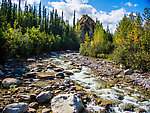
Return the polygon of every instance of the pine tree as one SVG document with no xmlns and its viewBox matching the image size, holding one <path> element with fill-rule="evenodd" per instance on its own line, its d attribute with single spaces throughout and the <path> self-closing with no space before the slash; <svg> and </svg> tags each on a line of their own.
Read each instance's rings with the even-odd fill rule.
<svg viewBox="0 0 150 113">
<path fill-rule="evenodd" d="M 40 0 L 39 7 L 39 19 L 38 24 L 41 25 L 41 2 Z"/>
<path fill-rule="evenodd" d="M 36 8 L 34 4 L 33 15 L 33 27 L 34 25 L 36 29 L 37 27 L 37 19 Z"/>
<path fill-rule="evenodd" d="M 12 5 L 11 0 L 8 0 L 8 7 L 7 18 L 7 22 L 10 23 L 11 21 L 12 9 Z"/>
<path fill-rule="evenodd" d="M 64 18 L 63 15 L 63 11 L 62 10 L 62 15 L 61 19 L 63 22 Z"/>
<path fill-rule="evenodd" d="M 73 28 L 75 28 L 75 11 L 74 9 L 74 13 L 73 24 Z"/>
<path fill-rule="evenodd" d="M 17 18 L 17 6 L 18 5 L 14 4 L 13 9 L 13 15 L 11 23 L 12 28 L 14 25 L 13 25 L 15 21 Z"/>
</svg>

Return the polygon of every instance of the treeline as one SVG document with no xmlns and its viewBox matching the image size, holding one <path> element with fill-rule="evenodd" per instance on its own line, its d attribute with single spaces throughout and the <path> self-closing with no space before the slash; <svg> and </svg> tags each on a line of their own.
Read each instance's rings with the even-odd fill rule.
<svg viewBox="0 0 150 113">
<path fill-rule="evenodd" d="M 27 1 L 26 1 L 24 6 L 24 10 L 22 10 L 21 5 L 22 0 L 19 0 L 19 5 L 15 4 L 14 3 L 13 5 L 11 0 L 2 0 L 1 6 L 0 9 L 0 57 L 1 61 L 9 57 L 28 57 L 32 55 L 36 55 L 43 52 L 47 52 L 54 51 L 72 49 L 70 50 L 75 50 L 79 48 L 78 39 L 77 35 L 74 28 L 69 25 L 69 21 L 64 21 L 63 16 L 64 18 L 63 11 L 62 13 L 62 17 L 58 16 L 57 9 L 53 10 L 49 12 L 46 10 L 45 6 L 41 6 L 41 1 L 37 10 L 35 6 L 33 6 L 27 5 Z M 74 19 L 73 23 L 75 23 L 75 11 L 74 14 Z"/>
<path fill-rule="evenodd" d="M 96 57 L 108 58 L 117 62 L 123 64 L 128 68 L 138 69 L 146 71 L 150 71 L 150 8 L 145 8 L 143 13 L 142 16 L 138 13 L 137 12 L 135 16 L 132 12 L 129 16 L 126 16 L 126 14 L 120 22 L 114 35 L 111 35 L 108 29 L 106 32 L 101 24 L 97 24 L 92 41 L 86 34 L 85 41 L 81 44 L 80 48 L 80 52 L 84 55 L 88 55 Z"/>
</svg>

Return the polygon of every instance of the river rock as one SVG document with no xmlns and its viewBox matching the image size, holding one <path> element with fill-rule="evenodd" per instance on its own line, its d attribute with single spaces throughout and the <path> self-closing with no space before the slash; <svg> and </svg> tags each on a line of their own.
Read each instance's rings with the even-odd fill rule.
<svg viewBox="0 0 150 113">
<path fill-rule="evenodd" d="M 132 69 L 128 69 L 124 71 L 125 75 L 130 75 L 134 72 L 133 71 Z"/>
<path fill-rule="evenodd" d="M 28 58 L 27 61 L 28 62 L 36 62 L 36 59 L 32 58 Z"/>
<path fill-rule="evenodd" d="M 30 101 L 30 96 L 26 95 L 19 95 L 20 98 L 24 101 Z"/>
<path fill-rule="evenodd" d="M 54 79 L 54 75 L 48 74 L 40 74 L 35 78 L 42 79 Z"/>
<path fill-rule="evenodd" d="M 107 111 L 112 105 L 112 101 L 108 100 L 102 100 L 100 106 L 105 108 Z"/>
<path fill-rule="evenodd" d="M 58 73 L 54 76 L 57 78 L 59 78 L 63 79 L 64 77 L 64 73 L 60 73 L 62 72 Z"/>
<path fill-rule="evenodd" d="M 144 109 L 140 108 L 134 108 L 134 111 L 137 113 L 146 113 L 148 112 Z"/>
<path fill-rule="evenodd" d="M 47 70 L 48 69 L 56 68 L 56 66 L 52 64 L 51 64 L 47 66 Z"/>
<path fill-rule="evenodd" d="M 5 78 L 2 82 L 3 87 L 8 88 L 9 88 L 9 86 L 14 84 L 15 85 L 19 85 L 21 83 L 18 79 L 10 78 Z"/>
<path fill-rule="evenodd" d="M 54 71 L 57 72 L 61 72 L 65 69 L 61 68 L 55 68 Z"/>
<path fill-rule="evenodd" d="M 65 73 L 67 75 L 72 75 L 75 74 L 69 71 L 65 71 L 62 73 Z"/>
<path fill-rule="evenodd" d="M 77 69 L 73 69 L 73 72 L 76 73 L 81 72 L 81 70 Z"/>
<path fill-rule="evenodd" d="M 120 64 L 120 68 L 126 69 L 124 68 L 126 68 L 124 64 Z"/>
<path fill-rule="evenodd" d="M 76 95 L 72 94 L 61 94 L 63 95 L 59 95 L 55 97 L 51 100 L 51 106 L 53 113 L 81 113 L 85 112 L 85 109 L 80 99 L 80 97 L 79 99 Z"/>
<path fill-rule="evenodd" d="M 29 108 L 28 113 L 36 113 L 36 110 L 32 108 Z"/>
<path fill-rule="evenodd" d="M 30 72 L 26 74 L 26 77 L 29 78 L 34 78 L 39 74 L 32 72 Z"/>
<path fill-rule="evenodd" d="M 36 99 L 36 94 L 30 94 L 30 97 L 32 101 Z"/>
<path fill-rule="evenodd" d="M 28 104 L 26 103 L 12 103 L 14 104 L 10 104 L 4 107 L 6 108 L 3 109 L 3 113 L 23 113 L 27 112 L 28 108 Z"/>
<path fill-rule="evenodd" d="M 46 108 L 42 110 L 42 113 L 50 113 L 52 111 L 50 109 Z"/>
<path fill-rule="evenodd" d="M 52 90 L 52 86 L 48 85 L 44 87 L 44 91 L 45 89 L 47 91 Z"/>
<path fill-rule="evenodd" d="M 41 92 L 36 98 L 39 103 L 43 103 L 49 101 L 51 98 L 52 100 L 53 94 L 48 91 L 46 92 Z"/>
<path fill-rule="evenodd" d="M 35 108 L 34 109 L 38 108 L 38 103 L 37 102 L 33 102 L 29 104 L 30 109 L 31 108 Z"/>
</svg>

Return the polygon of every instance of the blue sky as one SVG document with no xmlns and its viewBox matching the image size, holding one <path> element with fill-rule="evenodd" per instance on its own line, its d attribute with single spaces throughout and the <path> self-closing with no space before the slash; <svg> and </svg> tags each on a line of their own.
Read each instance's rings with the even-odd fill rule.
<svg viewBox="0 0 150 113">
<path fill-rule="evenodd" d="M 139 12 L 142 14 L 145 7 L 149 7 L 150 9 L 150 0 L 41 0 L 43 6 L 44 5 L 45 5 L 48 11 L 52 10 L 54 8 L 58 10 L 59 15 L 61 15 L 62 11 L 64 12 L 64 19 L 70 20 L 69 21 L 72 26 L 73 16 L 73 11 L 76 10 L 76 20 L 82 18 L 80 17 L 84 14 L 87 14 L 93 18 L 95 21 L 97 17 L 103 24 L 103 26 L 105 29 L 108 25 L 110 29 L 112 33 L 113 32 L 116 30 L 116 26 L 125 14 L 129 15 L 132 11 L 134 13 Z M 30 5 L 36 4 L 37 7 L 40 1 L 40 0 L 27 0 L 28 4 L 32 4 Z M 18 0 L 12 0 L 13 2 L 18 4 Z M 22 9 L 24 5 L 22 3 Z M 26 0 L 21 0 L 24 1 Z"/>
</svg>

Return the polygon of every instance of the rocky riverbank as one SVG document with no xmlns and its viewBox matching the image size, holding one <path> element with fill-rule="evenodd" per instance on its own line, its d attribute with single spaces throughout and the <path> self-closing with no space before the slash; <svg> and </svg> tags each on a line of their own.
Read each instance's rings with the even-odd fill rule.
<svg viewBox="0 0 150 113">
<path fill-rule="evenodd" d="M 71 60 L 72 62 L 82 66 L 87 66 L 98 72 L 98 75 L 103 77 L 104 76 L 111 77 L 112 75 L 115 79 L 118 75 L 118 77 L 123 78 L 128 77 L 132 79 L 133 80 L 132 82 L 137 85 L 147 87 L 145 88 L 150 89 L 150 73 L 145 73 L 139 70 L 126 69 L 126 67 L 121 64 L 119 65 L 112 61 L 111 61 L 104 59 L 89 57 L 83 56 L 79 54 L 73 54 L 66 57 L 66 58 Z"/>
<path fill-rule="evenodd" d="M 99 96 L 98 92 L 102 92 L 96 89 L 98 93 L 90 89 L 98 83 L 93 81 L 101 82 L 101 86 L 98 85 L 98 89 L 102 89 L 104 88 L 107 90 L 111 88 L 117 88 L 113 86 L 123 87 L 130 87 L 134 89 L 139 88 L 137 92 L 144 96 L 139 98 L 143 103 L 144 101 L 143 99 L 149 100 L 150 98 L 148 95 L 150 94 L 149 85 L 149 75 L 144 73 L 141 75 L 139 75 L 135 78 L 131 79 L 136 73 L 141 74 L 141 72 L 137 72 L 130 70 L 125 70 L 124 67 L 125 66 L 117 67 L 118 65 L 113 62 L 102 59 L 98 59 L 84 56 L 77 54 L 68 54 L 63 56 L 65 57 L 57 58 L 57 57 L 62 55 L 50 55 L 49 54 L 39 57 L 30 58 L 23 61 L 21 60 L 18 61 L 9 59 L 5 65 L 0 65 L 0 87 L 1 85 L 0 94 L 0 112 L 7 113 L 15 113 L 19 112 L 24 113 L 24 112 L 33 113 L 49 113 L 53 112 L 64 113 L 71 113 L 76 112 L 76 113 L 99 112 L 114 112 L 114 106 L 119 106 L 112 100 L 100 98 L 104 96 Z M 135 106 L 127 105 L 119 111 L 137 111 L 146 112 L 147 108 L 146 109 Z M 88 79 L 80 84 L 79 80 L 83 77 L 82 74 L 86 77 L 82 80 Z M 130 90 L 127 95 L 131 95 L 134 90 Z M 123 100 L 124 96 L 119 95 L 118 98 Z M 91 67 L 95 72 L 89 71 Z M 145 82 L 138 82 L 139 79 Z M 142 92 L 138 91 L 142 90 Z M 94 108 L 98 108 L 98 110 Z"/>
</svg>

